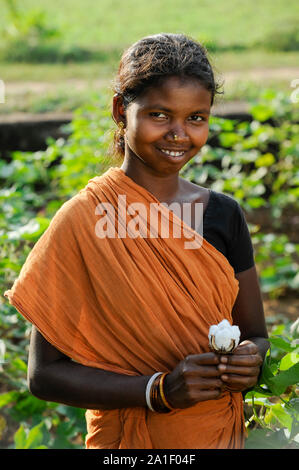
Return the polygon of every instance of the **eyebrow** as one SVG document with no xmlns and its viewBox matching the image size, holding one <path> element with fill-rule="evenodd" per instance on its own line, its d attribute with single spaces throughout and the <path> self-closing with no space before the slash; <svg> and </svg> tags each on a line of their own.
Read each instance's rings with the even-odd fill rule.
<svg viewBox="0 0 299 470">
<path fill-rule="evenodd" d="M 155 104 L 150 106 L 146 106 L 143 108 L 148 109 L 157 109 L 170 113 L 173 111 L 170 109 L 165 107 L 158 104 Z M 204 114 L 208 115 L 210 114 L 210 110 L 203 108 L 204 109 L 195 110 L 197 111 L 193 111 L 189 114 Z"/>
</svg>

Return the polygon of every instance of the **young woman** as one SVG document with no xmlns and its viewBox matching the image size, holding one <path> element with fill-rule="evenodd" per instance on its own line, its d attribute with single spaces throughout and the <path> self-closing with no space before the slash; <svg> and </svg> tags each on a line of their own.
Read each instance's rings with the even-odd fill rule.
<svg viewBox="0 0 299 470">
<path fill-rule="evenodd" d="M 63 205 L 29 255 L 12 289 L 4 293 L 23 316 L 33 323 L 29 357 L 28 378 L 30 391 L 39 398 L 87 409 L 86 448 L 243 448 L 245 436 L 242 393 L 256 383 L 268 344 L 261 296 L 250 237 L 243 213 L 238 203 L 231 197 L 191 183 L 179 176 L 180 169 L 198 153 L 208 138 L 210 110 L 218 89 L 204 47 L 183 35 L 160 34 L 142 39 L 123 53 L 115 85 L 112 116 L 120 128 L 115 137 L 116 150 L 124 155 L 122 166 L 110 168 L 104 175 L 93 177 L 82 190 Z M 231 355 L 219 355 L 209 350 L 208 329 L 224 319 L 240 327 L 241 342 Z M 198 222 L 198 210 L 203 209 L 202 234 Z M 188 224 L 182 213 L 187 206 L 189 213 Z M 172 231 L 166 236 L 164 229 L 171 227 Z M 158 213 L 159 222 L 150 217 Z"/>
</svg>

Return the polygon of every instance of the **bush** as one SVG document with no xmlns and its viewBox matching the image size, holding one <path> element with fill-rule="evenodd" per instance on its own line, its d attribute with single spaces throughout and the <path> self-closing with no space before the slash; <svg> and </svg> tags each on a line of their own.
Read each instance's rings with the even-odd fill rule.
<svg viewBox="0 0 299 470">
<path fill-rule="evenodd" d="M 298 25 L 289 23 L 287 24 L 283 24 L 278 27 L 275 32 L 272 32 L 265 36 L 262 41 L 257 44 L 258 45 L 273 52 L 280 51 L 299 51 L 299 34 Z"/>
<path fill-rule="evenodd" d="M 298 345 L 299 335 L 299 318 L 295 323 L 276 325 L 272 330 L 270 337 L 271 349 L 266 356 L 258 384 L 246 394 L 245 399 L 247 419 L 246 423 L 248 434 L 246 442 L 246 448 L 281 449 L 299 448 L 299 402 L 298 393 L 299 371 L 299 349 Z"/>
</svg>

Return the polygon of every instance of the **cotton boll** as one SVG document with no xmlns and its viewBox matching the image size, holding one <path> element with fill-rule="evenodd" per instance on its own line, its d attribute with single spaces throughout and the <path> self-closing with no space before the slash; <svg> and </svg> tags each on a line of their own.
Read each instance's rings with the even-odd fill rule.
<svg viewBox="0 0 299 470">
<path fill-rule="evenodd" d="M 236 342 L 236 344 L 238 344 L 240 339 L 240 330 L 238 326 L 234 325 L 232 327 L 231 325 L 231 330 L 232 340 L 233 338 Z"/>
<path fill-rule="evenodd" d="M 212 325 L 209 330 L 209 338 L 211 335 L 215 335 L 215 334 L 217 330 L 217 325 Z"/>
<path fill-rule="evenodd" d="M 225 319 L 223 320 L 217 325 L 215 325 L 219 331 L 220 328 L 220 330 L 226 328 L 230 328 L 231 326 L 228 320 Z"/>
<path fill-rule="evenodd" d="M 218 353 L 231 353 L 235 349 L 239 342 L 240 336 L 240 332 L 239 327 L 235 325 L 232 327 L 226 318 L 217 325 L 212 325 L 209 330 L 209 342 L 210 348 L 214 351 Z"/>
<path fill-rule="evenodd" d="M 215 335 L 215 343 L 218 349 L 224 350 L 228 350 L 230 348 L 231 342 L 231 336 L 229 331 L 226 327 L 225 329 L 219 330 Z"/>
</svg>

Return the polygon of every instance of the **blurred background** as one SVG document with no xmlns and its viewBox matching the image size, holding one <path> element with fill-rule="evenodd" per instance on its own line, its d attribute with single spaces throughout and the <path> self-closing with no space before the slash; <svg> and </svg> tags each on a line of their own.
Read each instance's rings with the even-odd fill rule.
<svg viewBox="0 0 299 470">
<path fill-rule="evenodd" d="M 6 103 L 1 108 L 0 114 L 19 111 L 32 112 L 65 111 L 73 110 L 79 105 L 85 103 L 91 91 L 99 90 L 111 80 L 123 49 L 143 36 L 163 32 L 181 32 L 201 41 L 208 47 L 214 65 L 225 78 L 225 100 L 245 100 L 249 97 L 256 97 L 260 87 L 270 86 L 274 89 L 290 91 L 290 81 L 298 76 L 298 3 L 294 0 L 286 2 L 282 0 L 262 0 L 256 3 L 230 0 L 226 3 L 216 0 L 212 3 L 206 0 L 154 0 L 150 2 L 131 0 L 101 0 L 96 3 L 92 0 L 81 2 L 77 0 L 55 0 L 51 2 L 30 0 L 1 0 L 1 12 L 0 21 L 1 35 L 0 54 L 1 64 L 0 74 L 6 85 Z"/>
<path fill-rule="evenodd" d="M 299 154 L 299 62 L 299 3 L 294 0 L 261 0 L 257 2 L 206 0 L 98 0 L 51 0 L 0 0 L 0 348 L 0 448 L 83 448 L 85 432 L 84 410 L 38 400 L 29 394 L 26 383 L 27 361 L 30 327 L 2 295 L 11 286 L 31 249 L 47 227 L 60 206 L 87 184 L 90 178 L 121 162 L 109 153 L 114 129 L 110 111 L 113 81 L 123 49 L 144 36 L 161 32 L 184 33 L 203 43 L 207 47 L 216 75 L 223 83 L 223 95 L 217 97 L 211 119 L 209 140 L 200 153 L 182 170 L 182 176 L 195 183 L 229 194 L 242 205 L 251 232 L 272 348 L 258 386 L 244 397 L 246 421 L 248 431 L 247 448 L 298 448 L 298 378 L 298 328 L 299 246 L 298 238 Z"/>
</svg>

